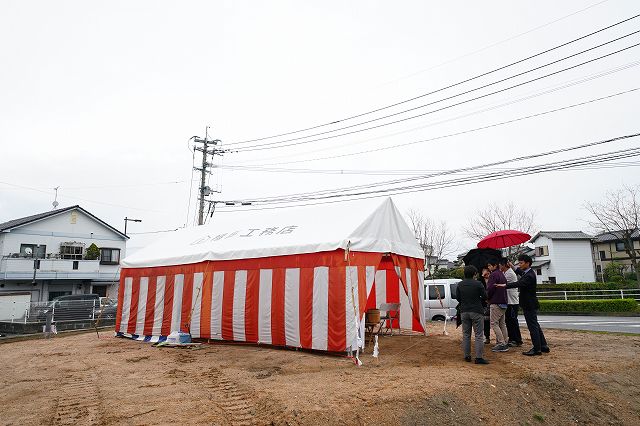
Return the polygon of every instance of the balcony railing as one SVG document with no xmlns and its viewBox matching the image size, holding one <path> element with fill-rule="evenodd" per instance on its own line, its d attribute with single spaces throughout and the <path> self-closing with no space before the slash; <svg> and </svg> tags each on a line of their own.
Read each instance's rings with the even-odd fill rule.
<svg viewBox="0 0 640 426">
<path fill-rule="evenodd" d="M 37 259 L 29 257 L 5 257 L 0 260 L 0 279 L 15 279 L 19 280 L 26 279 L 32 279 L 34 274 L 34 263 L 36 263 L 35 268 L 36 279 L 98 279 L 102 280 L 107 279 L 118 279 L 119 275 L 117 266 L 101 266 L 99 260 L 79 260 L 48 258 L 42 259 Z"/>
</svg>

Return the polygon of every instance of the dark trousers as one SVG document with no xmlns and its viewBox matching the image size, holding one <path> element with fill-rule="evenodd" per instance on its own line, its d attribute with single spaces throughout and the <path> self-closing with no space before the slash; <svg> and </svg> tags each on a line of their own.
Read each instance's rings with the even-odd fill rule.
<svg viewBox="0 0 640 426">
<path fill-rule="evenodd" d="M 490 338 L 490 332 L 491 328 L 490 325 L 490 318 L 486 317 L 485 316 L 483 321 L 484 327 L 484 333 L 485 339 L 489 340 Z"/>
<path fill-rule="evenodd" d="M 474 346 L 476 358 L 483 358 L 484 345 L 483 342 L 483 315 L 475 312 L 463 312 L 461 315 L 462 328 L 463 332 L 462 347 L 465 358 L 471 355 L 471 333 L 473 328 L 475 336 Z"/>
<path fill-rule="evenodd" d="M 522 339 L 518 319 L 518 315 L 519 305 L 515 304 L 509 304 L 507 308 L 505 320 L 508 334 L 509 338 L 509 341 L 515 342 L 521 345 Z"/>
<path fill-rule="evenodd" d="M 537 352 L 541 351 L 541 347 L 546 347 L 548 346 L 542 330 L 538 322 L 537 316 L 538 312 L 537 310 L 524 310 L 523 308 L 523 312 L 526 322 L 531 338 L 534 350 Z"/>
</svg>

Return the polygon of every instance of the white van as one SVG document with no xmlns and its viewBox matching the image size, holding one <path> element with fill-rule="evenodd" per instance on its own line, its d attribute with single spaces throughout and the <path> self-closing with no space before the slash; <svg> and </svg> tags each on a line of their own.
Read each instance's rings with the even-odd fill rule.
<svg viewBox="0 0 640 426">
<path fill-rule="evenodd" d="M 435 279 L 424 281 L 424 299 L 425 319 L 435 321 L 443 321 L 456 315 L 456 307 L 458 303 L 456 295 L 457 284 L 462 280 L 458 279 Z"/>
</svg>

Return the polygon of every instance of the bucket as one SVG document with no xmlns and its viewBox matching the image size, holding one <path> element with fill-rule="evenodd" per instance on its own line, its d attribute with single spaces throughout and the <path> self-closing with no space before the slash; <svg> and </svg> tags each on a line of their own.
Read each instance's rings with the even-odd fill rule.
<svg viewBox="0 0 640 426">
<path fill-rule="evenodd" d="M 376 324 L 380 322 L 380 310 L 378 309 L 371 309 L 367 310 L 366 315 L 365 322 L 368 323 Z"/>
</svg>

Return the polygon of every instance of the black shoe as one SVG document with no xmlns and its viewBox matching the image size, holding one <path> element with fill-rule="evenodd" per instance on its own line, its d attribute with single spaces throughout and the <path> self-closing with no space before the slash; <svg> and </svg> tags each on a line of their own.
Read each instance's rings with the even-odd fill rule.
<svg viewBox="0 0 640 426">
<path fill-rule="evenodd" d="M 466 362 L 471 362 L 471 356 L 465 356 L 464 359 Z"/>
<path fill-rule="evenodd" d="M 486 338 L 488 339 L 485 339 L 484 344 L 489 344 L 491 343 L 490 339 Z"/>
<path fill-rule="evenodd" d="M 528 351 L 521 353 L 524 355 L 529 356 L 533 356 L 542 355 L 542 352 L 540 351 L 536 351 L 533 348 Z"/>
<path fill-rule="evenodd" d="M 548 353 L 550 352 L 550 348 L 548 346 L 545 346 L 541 347 L 541 352 L 544 353 Z"/>
<path fill-rule="evenodd" d="M 484 364 L 482 365 L 490 364 L 488 363 L 490 362 L 483 358 L 475 358 L 475 364 Z"/>
</svg>

